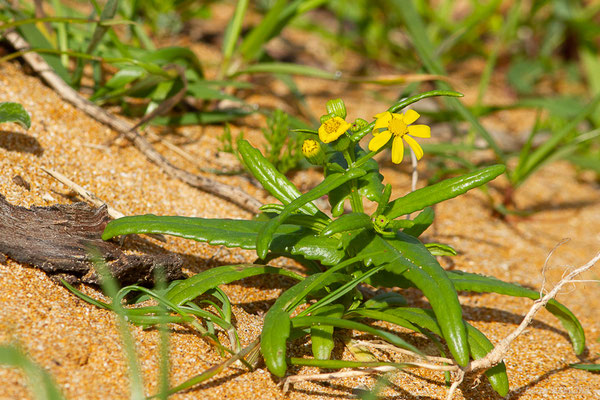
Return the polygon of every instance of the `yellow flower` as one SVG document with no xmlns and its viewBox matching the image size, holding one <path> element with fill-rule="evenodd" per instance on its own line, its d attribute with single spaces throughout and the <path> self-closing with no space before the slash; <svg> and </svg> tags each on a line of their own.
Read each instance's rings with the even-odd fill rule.
<svg viewBox="0 0 600 400">
<path fill-rule="evenodd" d="M 351 124 L 347 122 L 343 119 L 338 116 L 334 116 L 326 120 L 319 128 L 318 132 L 320 140 L 324 143 L 329 143 L 335 141 L 351 127 Z"/>
<path fill-rule="evenodd" d="M 302 147 L 302 153 L 312 164 L 317 165 L 322 165 L 325 160 L 325 154 L 322 149 L 320 143 L 316 140 L 310 139 L 306 139 L 308 140 L 304 140 Z"/>
<path fill-rule="evenodd" d="M 423 138 L 429 138 L 431 135 L 429 126 L 425 125 L 410 125 L 418 119 L 420 115 L 416 111 L 409 109 L 403 114 L 390 113 L 389 111 L 375 115 L 376 120 L 373 132 L 374 137 L 370 141 L 368 146 L 370 151 L 376 151 L 383 147 L 393 136 L 392 151 L 392 162 L 397 164 L 402 161 L 404 153 L 404 145 L 402 140 L 404 139 L 414 152 L 418 160 L 423 157 L 423 151 L 421 147 L 412 136 Z"/>
</svg>

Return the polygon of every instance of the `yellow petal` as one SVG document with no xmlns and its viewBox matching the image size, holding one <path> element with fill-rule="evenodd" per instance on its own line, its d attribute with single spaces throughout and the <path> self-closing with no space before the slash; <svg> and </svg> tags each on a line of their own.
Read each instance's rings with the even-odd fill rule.
<svg viewBox="0 0 600 400">
<path fill-rule="evenodd" d="M 392 162 L 396 164 L 398 164 L 402 162 L 404 154 L 404 144 L 403 144 L 401 136 L 395 136 L 392 146 Z"/>
<path fill-rule="evenodd" d="M 388 131 L 384 131 L 379 134 L 373 137 L 369 143 L 368 147 L 370 151 L 377 151 L 387 143 L 391 137 L 391 133 Z"/>
<path fill-rule="evenodd" d="M 418 161 L 419 160 L 421 159 L 423 155 L 423 151 L 420 145 L 411 137 L 405 134 L 404 139 L 410 147 L 414 152 Z"/>
<path fill-rule="evenodd" d="M 408 126 L 408 132 L 411 136 L 423 138 L 430 138 L 431 136 L 431 131 L 429 126 L 425 125 L 410 125 L 412 126 Z"/>
<path fill-rule="evenodd" d="M 407 125 L 411 124 L 417 120 L 420 116 L 417 112 L 411 109 L 408 109 L 404 114 L 404 121 Z"/>
<path fill-rule="evenodd" d="M 392 117 L 391 113 L 388 111 L 384 111 L 386 112 L 379 113 L 374 116 L 374 118 L 379 119 L 385 118 L 389 121 Z"/>
</svg>

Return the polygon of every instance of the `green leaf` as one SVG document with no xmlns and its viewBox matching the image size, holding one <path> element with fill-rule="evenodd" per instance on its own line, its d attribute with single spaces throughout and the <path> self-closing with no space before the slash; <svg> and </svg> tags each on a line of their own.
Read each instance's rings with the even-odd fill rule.
<svg viewBox="0 0 600 400">
<path fill-rule="evenodd" d="M 260 231 L 257 239 L 256 248 L 258 257 L 262 259 L 267 255 L 274 235 L 278 228 L 285 220 L 292 213 L 308 203 L 319 198 L 339 186 L 353 179 L 359 178 L 365 174 L 365 171 L 361 169 L 353 169 L 344 173 L 338 173 L 330 175 L 323 180 L 319 185 L 289 203 L 279 215 L 266 223 Z"/>
<path fill-rule="evenodd" d="M 293 328 L 297 328 L 310 327 L 316 325 L 327 325 L 339 328 L 355 330 L 361 331 L 375 335 L 383 339 L 396 346 L 413 351 L 418 354 L 422 354 L 422 352 L 417 348 L 396 335 L 380 329 L 372 327 L 368 325 L 345 319 L 339 318 L 315 316 L 309 316 L 305 317 L 296 317 L 291 320 Z"/>
<path fill-rule="evenodd" d="M 174 216 L 159 216 L 148 214 L 146 215 L 126 217 L 111 221 L 107 225 L 102 237 L 106 240 L 119 235 L 134 234 L 158 233 L 172 235 L 216 245 L 223 245 L 229 247 L 237 247 L 255 250 L 259 231 L 268 223 L 264 221 L 221 219 L 209 219 Z M 337 263 L 344 257 L 344 253 L 339 249 L 339 240 L 330 238 L 315 236 L 313 231 L 299 226 L 284 224 L 277 228 L 271 244 L 271 251 L 278 253 L 286 253 L 294 255 L 301 255 L 310 260 L 318 260 L 327 265 L 332 265 Z"/>
<path fill-rule="evenodd" d="M 358 256 L 367 252 L 381 252 L 382 254 L 375 257 L 365 257 L 365 265 L 373 264 L 379 266 L 383 266 L 385 270 L 373 276 L 368 282 L 375 286 L 402 287 L 413 285 L 422 291 L 429 301 L 442 327 L 443 336 L 446 340 L 453 356 L 460 365 L 467 365 L 469 358 L 469 349 L 467 345 L 466 330 L 462 316 L 462 310 L 455 290 L 445 271 L 422 243 L 414 237 L 398 232 L 395 239 L 385 239 L 372 233 L 364 231 L 353 235 L 348 250 Z"/>
<path fill-rule="evenodd" d="M 246 167 L 249 171 L 261 184 L 263 188 L 285 205 L 289 204 L 302 195 L 299 190 L 264 157 L 259 150 L 255 148 L 246 140 L 238 140 L 238 149 Z M 310 201 L 298 209 L 301 212 L 310 215 L 314 215 L 320 212 L 318 208 Z"/>
<path fill-rule="evenodd" d="M 445 271 L 456 289 L 457 291 L 484 292 L 490 292 L 508 295 L 518 297 L 525 297 L 534 300 L 539 299 L 539 292 L 514 284 L 502 281 L 496 278 L 477 274 L 460 271 Z M 546 304 L 546 309 L 559 319 L 562 325 L 567 331 L 570 337 L 575 353 L 580 354 L 585 350 L 585 333 L 579 321 L 569 309 L 557 301 L 553 299 Z"/>
<path fill-rule="evenodd" d="M 434 209 L 431 207 L 425 207 L 422 212 L 417 215 L 413 220 L 414 225 L 412 227 L 403 229 L 403 233 L 408 234 L 415 237 L 418 237 L 433 223 L 435 215 Z"/>
<path fill-rule="evenodd" d="M 259 266 L 247 265 L 228 265 L 215 268 L 202 272 L 180 282 L 169 290 L 165 296 L 167 300 L 177 305 L 181 305 L 196 298 L 207 291 L 220 285 L 229 283 L 249 277 L 265 274 L 274 274 L 286 276 L 299 280 L 304 279 L 300 276 L 281 268 L 261 265 Z"/>
<path fill-rule="evenodd" d="M 333 333 L 334 327 L 330 325 L 313 325 L 311 328 L 311 343 L 313 356 L 317 359 L 322 360 L 328 360 L 334 347 Z M 331 304 L 320 308 L 313 313 L 313 315 L 318 316 L 341 318 L 344 313 L 344 306 L 341 304 Z"/>
<path fill-rule="evenodd" d="M 25 129 L 29 129 L 31 125 L 30 117 L 28 113 L 21 104 L 12 102 L 0 102 L 0 123 L 12 122 L 16 123 L 20 125 Z"/>
<path fill-rule="evenodd" d="M 600 372 L 600 364 L 585 364 L 579 363 L 577 364 L 570 364 L 570 367 L 574 368 L 588 371 L 593 372 Z"/>
<path fill-rule="evenodd" d="M 449 349 L 459 365 L 467 365 L 469 358 L 469 350 L 465 326 L 462 316 L 462 311 L 454 285 L 447 275 L 445 270 L 441 267 L 435 258 L 419 240 L 409 235 L 398 232 L 395 239 L 385 239 L 389 244 L 410 261 L 413 265 L 402 273 L 403 277 L 414 283 L 428 299 L 440 325 L 444 339 L 447 341 Z"/>
<path fill-rule="evenodd" d="M 353 310 L 345 316 L 352 317 L 358 316 L 378 320 L 386 321 L 419 332 L 424 328 L 440 336 L 443 336 L 438 320 L 432 311 L 419 308 L 399 307 L 387 309 L 385 311 L 362 309 Z M 484 357 L 494 346 L 481 332 L 466 322 L 467 338 L 470 351 L 474 359 L 479 359 Z M 502 397 L 508 393 L 509 387 L 505 364 L 503 362 L 485 372 L 492 386 Z"/>
<path fill-rule="evenodd" d="M 444 180 L 433 185 L 422 188 L 408 194 L 391 202 L 385 211 L 384 215 L 390 219 L 394 219 L 400 216 L 424 209 L 424 208 L 455 197 L 483 184 L 487 183 L 501 174 L 505 171 L 505 165 L 492 165 L 461 176 Z"/>
<path fill-rule="evenodd" d="M 428 249 L 432 255 L 437 256 L 456 256 L 457 254 L 456 250 L 452 247 L 448 245 L 439 243 L 426 243 L 425 246 Z"/>
<path fill-rule="evenodd" d="M 330 223 L 327 226 L 321 233 L 322 236 L 331 236 L 337 233 L 353 230 L 364 228 L 368 228 L 372 227 L 372 223 L 371 218 L 367 214 L 358 212 L 355 212 L 343 215 Z"/>
<path fill-rule="evenodd" d="M 347 280 L 348 278 L 341 274 L 330 274 L 318 273 L 308 277 L 301 282 L 295 285 L 281 294 L 274 304 L 265 315 L 263 330 L 261 334 L 261 351 L 268 369 L 275 375 L 279 377 L 284 377 L 287 368 L 286 357 L 286 344 L 290 334 L 290 314 L 300 302 L 304 301 L 307 295 L 314 291 L 334 282 Z"/>
</svg>

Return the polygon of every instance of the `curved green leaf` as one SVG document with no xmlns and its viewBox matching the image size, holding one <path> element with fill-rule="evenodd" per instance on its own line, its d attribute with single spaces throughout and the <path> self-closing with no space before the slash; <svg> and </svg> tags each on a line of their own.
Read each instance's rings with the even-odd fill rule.
<svg viewBox="0 0 600 400">
<path fill-rule="evenodd" d="M 366 213 L 354 212 L 347 214 L 343 215 L 330 223 L 328 225 L 321 233 L 322 236 L 331 236 L 337 233 L 364 228 L 368 228 L 372 226 L 372 222 L 370 218 Z"/>
<path fill-rule="evenodd" d="M 249 171 L 261 184 L 263 188 L 285 205 L 290 203 L 301 195 L 298 189 L 263 156 L 259 150 L 255 148 L 247 141 L 242 139 L 238 141 L 237 146 L 245 165 Z M 300 212 L 311 215 L 315 215 L 321 211 L 311 202 L 308 202 L 298 209 Z"/>
<path fill-rule="evenodd" d="M 415 237 L 418 237 L 433 223 L 435 215 L 434 209 L 431 207 L 425 207 L 422 212 L 417 215 L 413 220 L 414 225 L 412 227 L 406 228 L 402 231 L 405 233 Z"/>
<path fill-rule="evenodd" d="M 297 198 L 287 205 L 279 215 L 266 223 L 261 229 L 258 235 L 256 246 L 257 254 L 260 259 L 264 258 L 267 254 L 275 233 L 283 222 L 295 211 L 299 209 L 306 204 L 325 195 L 335 188 L 345 183 L 350 180 L 358 178 L 364 175 L 366 171 L 359 169 L 353 169 L 342 174 L 338 173 L 330 175 L 324 179 L 321 183 L 308 192 Z"/>
<path fill-rule="evenodd" d="M 462 316 L 462 309 L 454 286 L 444 270 L 439 264 L 436 259 L 419 240 L 399 231 L 395 239 L 387 239 L 385 240 L 414 265 L 404 271 L 402 275 L 422 291 L 429 301 L 440 325 L 442 331 L 442 335 L 447 342 L 451 353 L 459 365 L 464 366 L 469 363 L 469 350 L 465 325 Z"/>
<path fill-rule="evenodd" d="M 390 219 L 394 219 L 400 216 L 424 209 L 424 208 L 455 197 L 468 191 L 469 190 L 487 183 L 501 174 L 505 171 L 505 165 L 494 165 L 489 167 L 483 168 L 468 174 L 461 176 L 444 180 L 433 185 L 422 188 L 408 194 L 391 202 L 386 209 L 384 215 Z"/>
<path fill-rule="evenodd" d="M 229 247 L 237 247 L 254 250 L 259 232 L 267 222 L 251 220 L 213 219 L 173 216 L 158 216 L 152 214 L 126 217 L 111 221 L 107 225 L 102 237 L 105 241 L 116 236 L 128 234 L 145 234 L 158 233 L 172 235 L 216 245 L 223 245 Z M 327 265 L 332 265 L 339 262 L 344 256 L 344 252 L 339 249 L 339 241 L 332 238 L 314 236 L 314 231 L 295 225 L 283 224 L 276 229 L 271 246 L 271 251 L 282 253 L 286 252 L 293 255 L 300 255 L 310 260 L 318 260 Z"/>
<path fill-rule="evenodd" d="M 384 311 L 363 309 L 353 310 L 345 316 L 350 317 L 356 316 L 389 322 L 419 332 L 424 328 L 440 336 L 443 336 L 441 329 L 435 315 L 432 311 L 418 308 L 400 307 L 385 309 Z M 467 323 L 468 344 L 474 359 L 479 359 L 484 357 L 495 346 L 479 330 Z M 494 390 L 504 397 L 508 393 L 509 387 L 505 364 L 503 362 L 485 372 Z"/>
<path fill-rule="evenodd" d="M 287 276 L 296 279 L 302 279 L 302 277 L 285 269 L 265 265 L 255 266 L 251 264 L 243 264 L 239 265 L 229 265 L 217 267 L 197 274 L 187 279 L 181 281 L 169 289 L 165 296 L 166 299 L 176 305 L 181 305 L 196 298 L 207 291 L 220 285 L 229 283 L 252 276 L 267 274 L 275 274 Z"/>
<path fill-rule="evenodd" d="M 13 102 L 0 102 L 0 123 L 12 122 L 21 125 L 25 129 L 29 129 L 31 125 L 31 122 L 29 114 L 21 104 Z"/>
<path fill-rule="evenodd" d="M 305 317 L 296 317 L 291 320 L 293 328 L 297 328 L 310 327 L 316 325 L 327 325 L 339 328 L 362 331 L 375 335 L 383 339 L 396 346 L 413 351 L 418 354 L 423 354 L 419 349 L 392 333 L 363 324 L 358 322 L 340 318 L 316 316 L 307 316 Z"/>
<path fill-rule="evenodd" d="M 534 300 L 539 299 L 539 292 L 515 284 L 502 281 L 496 278 L 477 274 L 460 271 L 445 271 L 455 287 L 457 291 L 484 292 L 490 292 L 519 297 L 525 297 Z M 559 319 L 562 325 L 567 331 L 570 337 L 575 353 L 579 355 L 585 350 L 585 333 L 579 321 L 573 313 L 566 307 L 557 301 L 553 299 L 546 304 L 546 309 Z"/>
<path fill-rule="evenodd" d="M 288 289 L 278 298 L 274 304 L 265 315 L 263 330 L 261 334 L 261 351 L 268 369 L 275 375 L 279 377 L 284 377 L 287 368 L 286 357 L 286 344 L 290 334 L 290 314 L 301 301 L 305 299 L 309 293 L 337 281 L 344 281 L 349 278 L 342 274 L 330 274 L 318 273 L 308 277 L 301 282 Z"/>
<path fill-rule="evenodd" d="M 311 333 L 311 346 L 313 355 L 316 359 L 323 360 L 329 359 L 334 346 L 333 333 L 334 327 L 330 325 L 314 325 L 310 327 Z M 341 318 L 344 312 L 344 306 L 341 304 L 330 304 L 315 311 L 313 315 L 337 318 Z"/>
</svg>

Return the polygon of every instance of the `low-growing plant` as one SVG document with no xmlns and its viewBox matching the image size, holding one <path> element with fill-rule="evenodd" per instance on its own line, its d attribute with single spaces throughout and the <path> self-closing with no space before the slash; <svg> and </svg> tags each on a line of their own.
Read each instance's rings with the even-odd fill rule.
<svg viewBox="0 0 600 400">
<path fill-rule="evenodd" d="M 466 366 L 470 360 L 483 357 L 494 347 L 484 334 L 464 320 L 456 291 L 489 292 L 538 299 L 539 292 L 489 277 L 460 271 L 445 271 L 433 255 L 451 251 L 448 246 L 422 243 L 418 238 L 434 220 L 433 205 L 456 196 L 488 182 L 504 172 L 504 165 L 493 165 L 422 188 L 391 200 L 391 185 L 385 184 L 373 156 L 391 147 L 392 162 L 401 163 L 405 141 L 419 159 L 423 153 L 415 138 L 428 138 L 430 134 L 429 126 L 413 124 L 420 116 L 413 110 L 399 111 L 421 99 L 434 96 L 461 96 L 456 92 L 432 90 L 396 103 L 370 123 L 362 119 L 347 123 L 344 103 L 340 99 L 329 101 L 319 131 L 303 130 L 303 153 L 311 163 L 323 166 L 326 175 L 321 183 L 303 194 L 255 148 L 243 139 L 238 142 L 238 149 L 247 169 L 279 203 L 264 205 L 257 218 L 250 220 L 215 219 L 148 215 L 126 217 L 109 222 L 104 232 L 103 239 L 129 234 L 169 234 L 212 244 L 255 250 L 259 259 L 255 264 L 221 266 L 173 283 L 166 290 L 151 295 L 173 314 L 171 322 L 191 323 L 208 337 L 215 339 L 215 328 L 229 332 L 229 348 L 214 340 L 219 349 L 236 355 L 230 359 L 240 359 L 259 347 L 268 369 L 277 377 L 284 377 L 289 365 L 308 365 L 329 368 L 388 366 L 403 368 L 407 366 L 399 363 L 331 360 L 335 329 L 348 329 L 366 332 L 390 343 L 417 353 L 422 352 L 396 334 L 368 324 L 369 320 L 383 321 L 422 333 L 432 341 L 444 356 L 447 350 L 459 366 Z M 279 296 L 266 314 L 260 339 L 239 352 L 234 326 L 228 318 L 230 307 L 228 299 L 217 286 L 264 273 L 282 275 L 299 281 Z M 366 299 L 358 288 L 363 282 L 378 287 L 417 288 L 428 299 L 431 309 L 409 307 L 401 294 L 394 292 Z M 586 345 L 583 329 L 574 315 L 557 301 L 551 299 L 546 308 L 557 317 L 568 332 L 575 352 L 580 355 Z M 508 379 L 504 364 L 500 363 L 485 372 L 491 386 L 501 395 L 508 393 Z M 286 353 L 289 341 L 309 337 L 312 343 L 313 359 L 291 357 Z M 156 305 L 125 310 L 133 323 L 154 324 L 158 311 Z M 281 256 L 293 259 L 306 267 L 306 277 L 281 268 L 267 265 L 269 261 Z M 222 364 L 170 390 L 180 390 L 211 377 L 226 365 Z M 222 304 L 210 303 L 219 312 L 209 313 L 196 303 L 198 297 L 210 293 Z M 328 195 L 333 218 L 318 208 L 312 201 Z M 377 203 L 376 211 L 370 215 L 364 212 L 364 201 L 368 200 Z M 357 143 L 370 132 L 373 136 L 366 151 Z M 347 212 L 343 206 L 348 199 L 352 211 Z M 422 211 L 411 220 L 404 217 L 418 211 Z M 122 294 L 133 289 L 122 289 Z"/>
</svg>

